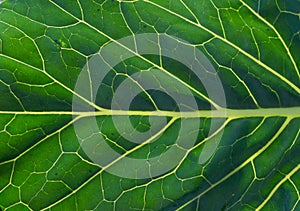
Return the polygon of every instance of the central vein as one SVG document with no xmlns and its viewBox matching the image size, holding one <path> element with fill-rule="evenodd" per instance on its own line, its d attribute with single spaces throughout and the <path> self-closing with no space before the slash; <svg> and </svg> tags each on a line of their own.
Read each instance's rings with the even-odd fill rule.
<svg viewBox="0 0 300 211">
<path fill-rule="evenodd" d="M 0 114 L 25 115 L 70 115 L 83 117 L 102 116 L 111 116 L 115 115 L 132 116 L 164 116 L 169 117 L 188 118 L 211 117 L 220 118 L 224 118 L 231 117 L 229 118 L 256 117 L 276 116 L 295 117 L 300 117 L 300 107 L 290 107 L 288 108 L 270 108 L 248 109 L 230 109 L 208 110 L 184 111 L 148 111 L 126 110 L 112 110 L 106 109 L 99 111 L 0 111 Z"/>
</svg>

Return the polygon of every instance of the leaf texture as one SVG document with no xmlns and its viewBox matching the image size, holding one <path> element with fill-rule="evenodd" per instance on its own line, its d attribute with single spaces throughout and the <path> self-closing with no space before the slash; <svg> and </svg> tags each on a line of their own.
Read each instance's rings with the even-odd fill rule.
<svg viewBox="0 0 300 211">
<path fill-rule="evenodd" d="M 201 1 L 191 0 L 92 0 L 6 0 L 0 4 L 0 195 L 0 205 L 3 210 L 231 210 L 300 210 L 300 128 L 300 2 L 286 0 L 268 1 L 236 0 L 225 1 L 205 0 Z M 160 54 L 154 55 L 140 54 L 138 42 L 133 39 L 135 49 L 118 42 L 125 37 L 134 37 L 144 33 L 160 34 L 186 41 L 185 46 L 201 51 L 213 66 L 216 72 L 207 72 L 202 81 L 186 65 Z M 117 57 L 130 53 L 134 55 L 112 67 L 102 80 L 94 97 L 85 96 L 76 90 L 76 83 L 83 69 L 90 59 L 112 42 L 119 49 L 111 54 Z M 142 159 L 161 158 L 164 167 L 169 161 L 160 156 L 175 147 L 178 154 L 183 153 L 176 166 L 162 174 L 143 178 L 128 178 L 112 174 L 109 169 L 122 164 L 123 158 Z M 113 158 L 103 165 L 94 162 L 83 146 L 84 140 L 93 137 L 99 137 L 121 156 Z M 132 101 L 128 110 L 116 110 L 112 105 L 118 87 L 130 79 L 133 83 L 124 96 L 125 100 L 136 85 L 141 92 Z M 203 82 L 206 78 L 216 76 L 220 79 L 226 99 L 226 103 L 210 97 Z M 178 93 L 184 97 L 193 97 L 198 109 L 193 111 L 180 113 L 180 106 L 168 93 Z M 146 79 L 156 86 L 166 88 L 167 92 L 145 89 L 139 81 L 145 71 L 156 68 L 159 74 Z M 207 145 L 215 150 L 204 163 L 198 162 Z M 179 135 L 184 142 L 196 136 L 194 145 L 186 148 L 176 143 Z M 94 112 L 74 111 L 74 97 L 78 105 L 90 107 Z M 93 83 L 97 83 L 95 75 L 86 85 L 87 89 L 92 90 Z M 92 130 L 89 123 L 95 119 L 97 132 Z M 147 132 L 146 142 L 142 137 L 136 136 Z M 125 124 L 124 117 L 129 117 L 130 124 Z M 131 169 L 127 168 L 117 169 L 125 172 Z M 78 134 L 77 128 L 84 132 Z M 183 90 L 190 90 L 188 95 Z M 182 124 L 186 129 L 182 132 Z"/>
</svg>

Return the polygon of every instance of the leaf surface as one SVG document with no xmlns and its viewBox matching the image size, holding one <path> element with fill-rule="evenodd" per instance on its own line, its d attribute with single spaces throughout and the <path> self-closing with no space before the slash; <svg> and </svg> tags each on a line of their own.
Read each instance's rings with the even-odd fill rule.
<svg viewBox="0 0 300 211">
<path fill-rule="evenodd" d="M 0 206 L 5 210 L 206 210 L 300 210 L 300 166 L 300 72 L 300 1 L 258 1 L 244 0 L 218 1 L 174 0 L 166 1 L 156 0 L 110 1 L 6 0 L 0 4 L 0 191 Z M 185 41 L 185 46 L 200 50 L 216 70 L 216 74 L 207 71 L 202 80 L 196 77 L 190 67 L 160 54 L 154 55 L 140 54 L 138 42 L 133 39 L 134 47 L 123 45 L 120 39 L 145 33 L 162 34 Z M 91 77 L 85 87 L 92 96 L 84 95 L 76 89 L 76 83 L 88 61 L 102 49 L 112 43 L 118 46 L 118 50 L 109 55 L 117 57 L 130 54 L 134 55 L 112 67 L 101 82 L 100 87 L 93 94 L 93 86 L 98 76 Z M 105 165 L 96 164 L 79 141 L 100 136 L 104 142 L 122 156 L 110 158 Z M 110 173 L 109 168 L 118 168 L 125 158 L 149 160 L 150 178 L 127 178 Z M 136 86 L 141 91 L 132 101 L 128 110 L 117 110 L 112 105 L 118 87 L 130 79 L 132 83 L 120 102 L 125 99 Z M 161 158 L 161 167 L 172 161 L 164 160 L 162 155 L 175 147 L 177 151 L 173 158 L 180 157 L 176 166 L 160 175 L 151 176 L 151 158 Z M 217 98 L 210 98 L 203 81 L 216 76 L 220 79 L 226 99 L 226 104 Z M 180 112 L 180 106 L 169 93 L 177 93 L 183 100 L 193 96 L 198 109 L 190 112 Z M 145 89 L 144 84 L 139 83 L 139 76 L 148 77 L 145 81 L 156 87 L 163 87 L 167 92 Z M 179 135 L 184 142 L 196 136 L 195 144 L 187 148 L 176 143 Z M 206 145 L 215 150 L 203 163 L 200 162 Z M 74 100 L 84 108 L 92 108 L 95 112 L 74 110 Z M 151 69 L 158 69 L 158 78 L 143 73 Z M 94 119 L 97 124 L 97 131 L 93 131 L 89 124 Z M 129 117 L 130 123 L 126 125 L 123 117 Z M 145 140 L 140 134 L 149 134 Z M 120 172 L 130 170 L 121 167 Z M 181 133 L 183 123 L 186 130 Z M 78 134 L 77 128 L 84 132 Z M 95 155 L 98 148 L 95 144 Z"/>
</svg>

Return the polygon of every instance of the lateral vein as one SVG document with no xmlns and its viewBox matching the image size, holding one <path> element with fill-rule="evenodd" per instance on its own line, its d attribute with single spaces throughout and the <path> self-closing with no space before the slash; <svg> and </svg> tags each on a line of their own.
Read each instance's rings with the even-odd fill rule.
<svg viewBox="0 0 300 211">
<path fill-rule="evenodd" d="M 194 25 L 200 28 L 209 33 L 215 37 L 231 46 L 236 49 L 243 54 L 267 70 L 271 73 L 276 76 L 281 80 L 283 81 L 296 91 L 298 93 L 300 93 L 300 88 L 276 71 L 264 63 L 257 59 L 253 56 L 236 45 L 228 40 L 220 36 L 202 25 L 194 22 L 188 19 L 183 16 L 178 14 L 173 11 L 162 6 L 156 3 L 149 0 L 143 0 L 143 1 L 159 8 L 167 12 L 180 18 L 185 21 Z"/>
</svg>

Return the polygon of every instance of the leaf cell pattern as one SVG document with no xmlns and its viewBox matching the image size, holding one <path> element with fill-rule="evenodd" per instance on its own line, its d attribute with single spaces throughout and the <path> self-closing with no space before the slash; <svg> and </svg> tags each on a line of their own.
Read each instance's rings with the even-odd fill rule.
<svg viewBox="0 0 300 211">
<path fill-rule="evenodd" d="M 299 135 L 300 115 L 300 19 L 300 1 L 277 0 L 273 1 L 232 0 L 228 1 L 162 0 L 64 0 L 7 0 L 0 3 L 0 188 L 0 205 L 3 210 L 253 210 L 300 210 L 300 204 L 300 140 Z M 120 38 L 143 33 L 161 33 L 188 41 L 189 45 L 202 51 L 214 66 L 222 82 L 227 101 L 225 106 L 209 97 L 201 83 L 185 65 L 159 55 L 136 55 L 112 68 L 101 85 L 95 103 L 75 92 L 74 88 L 79 74 L 88 60 L 109 43 L 117 43 Z M 73 124 L 77 122 L 82 123 L 84 130 L 89 130 L 88 126 L 84 127 L 84 122 L 95 114 L 100 133 L 111 147 L 125 157 L 146 158 L 158 156 L 174 145 L 183 118 L 192 125 L 196 123 L 200 125 L 198 131 L 187 131 L 185 139 L 192 133 L 197 133 L 197 140 L 194 146 L 186 151 L 184 158 L 174 169 L 157 177 L 142 179 L 126 179 L 107 173 L 106 168 L 93 163 L 80 146 Z M 117 87 L 134 74 L 156 68 L 180 82 L 192 92 L 199 106 L 199 112 L 184 117 L 178 115 L 176 104 L 164 94 L 142 89 L 127 113 L 130 117 L 132 125 L 138 131 L 151 131 L 150 116 L 157 116 L 159 110 L 167 117 L 167 125 L 160 130 L 156 142 L 132 143 L 118 132 L 113 122 L 110 104 Z M 205 143 L 213 142 L 222 131 L 222 138 L 216 150 L 207 162 L 199 164 L 199 158 Z M 94 107 L 96 113 L 72 112 L 72 100 L 75 95 L 83 103 Z M 211 118 L 221 119 L 219 125 L 210 133 Z M 126 46 L 122 46 L 125 53 L 129 50 Z M 225 110 L 226 116 L 217 114 Z M 216 110 L 208 111 L 212 105 Z"/>
</svg>

